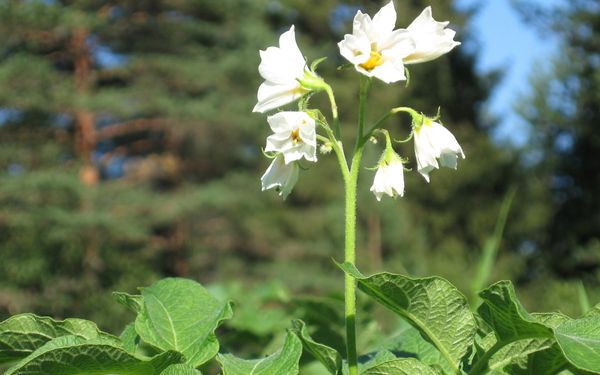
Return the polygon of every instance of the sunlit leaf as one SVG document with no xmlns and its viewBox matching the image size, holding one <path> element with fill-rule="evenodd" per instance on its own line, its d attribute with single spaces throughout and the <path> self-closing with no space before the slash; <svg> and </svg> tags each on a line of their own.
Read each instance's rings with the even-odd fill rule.
<svg viewBox="0 0 600 375">
<path fill-rule="evenodd" d="M 0 323 L 0 363 L 12 361 L 25 357 L 52 339 L 63 336 L 74 335 L 87 339 L 91 339 L 99 337 L 111 337 L 111 336 L 99 330 L 96 324 L 90 321 L 79 319 L 67 319 L 60 321 L 47 317 L 42 317 L 31 314 L 21 314 L 13 316 L 6 320 Z"/>
<path fill-rule="evenodd" d="M 585 318 L 567 321 L 556 328 L 555 333 L 556 339 L 568 361 L 578 368 L 596 373 L 600 373 L 600 316 L 593 316 Z"/>
<path fill-rule="evenodd" d="M 359 289 L 406 320 L 412 325 L 417 328 L 424 338 L 433 344 L 450 364 L 454 371 L 458 370 L 461 360 L 473 342 L 477 327 L 476 322 L 465 298 L 455 287 L 446 280 L 439 277 L 415 278 L 389 273 L 381 273 L 366 277 L 359 272 L 353 265 L 345 263 L 340 266 L 344 271 L 357 279 Z"/>
<path fill-rule="evenodd" d="M 232 315 L 231 305 L 227 302 L 221 302 L 213 297 L 199 284 L 191 280 L 171 278 L 161 280 L 149 287 L 142 290 L 143 306 L 135 322 L 135 329 L 144 342 L 163 350 L 173 350 L 184 354 L 189 364 L 196 367 L 204 363 L 215 356 L 219 348 L 219 344 L 213 332 L 224 319 L 229 319 Z"/>
<path fill-rule="evenodd" d="M 396 359 L 380 363 L 372 367 L 366 368 L 359 372 L 362 375 L 413 375 L 417 374 L 422 375 L 439 375 L 432 368 L 413 358 L 403 358 L 401 359 Z"/>
<path fill-rule="evenodd" d="M 340 374 L 342 370 L 342 358 L 339 352 L 332 348 L 323 344 L 315 342 L 308 333 L 305 324 L 300 320 L 294 320 L 293 323 L 294 331 L 301 341 L 305 349 L 325 366 L 330 373 L 336 375 Z"/>
<path fill-rule="evenodd" d="M 247 360 L 241 359 L 229 354 L 218 354 L 217 359 L 222 366 L 223 375 L 296 375 L 299 371 L 299 360 L 302 353 L 302 344 L 299 338 L 293 333 L 289 332 L 282 348 L 278 351 L 267 357 L 261 359 Z"/>
<path fill-rule="evenodd" d="M 123 349 L 115 345 L 112 340 L 100 339 L 87 340 L 77 336 L 63 336 L 50 341 L 32 353 L 6 372 L 5 375 L 102 375 L 109 374 L 132 375 L 157 375 L 170 365 L 184 361 L 182 354 L 172 352 L 165 352 L 149 360 L 144 360 L 130 354 Z"/>
</svg>

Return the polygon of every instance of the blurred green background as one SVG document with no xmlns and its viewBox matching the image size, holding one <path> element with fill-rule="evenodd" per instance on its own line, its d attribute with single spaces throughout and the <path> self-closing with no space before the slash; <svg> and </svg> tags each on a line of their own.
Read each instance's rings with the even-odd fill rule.
<svg viewBox="0 0 600 375">
<path fill-rule="evenodd" d="M 259 179 L 268 163 L 259 150 L 269 132 L 264 115 L 251 113 L 260 82 L 258 50 L 277 43 L 278 35 L 294 23 L 299 46 L 309 60 L 327 56 L 318 71 L 335 89 L 347 144 L 351 144 L 357 105 L 358 75 L 353 69 L 336 70 L 343 62 L 335 45 L 351 27 L 351 19 L 358 8 L 373 14 L 383 3 L 374 1 L 294 0 L 75 0 L 29 1 L 1 0 L 0 9 L 0 319 L 22 312 L 95 320 L 105 330 L 118 333 L 131 316 L 111 300 L 112 290 L 132 292 L 165 276 L 189 277 L 210 286 L 221 295 L 235 298 L 240 307 L 230 330 L 245 331 L 244 317 L 269 314 L 269 307 L 290 301 L 290 296 L 338 296 L 343 292 L 342 274 L 330 259 L 343 259 L 342 184 L 333 155 L 321 155 L 318 165 L 303 172 L 294 192 L 283 202 L 273 191 L 261 192 Z M 600 301 L 600 34 L 600 8 L 595 0 L 573 0 L 569 5 L 548 11 L 521 0 L 513 4 L 532 27 L 559 40 L 560 51 L 546 72 L 536 71 L 531 78 L 532 94 L 520 101 L 518 109 L 533 131 L 522 147 L 498 143 L 490 138 L 499 121 L 485 114 L 485 106 L 502 72 L 482 74 L 476 70 L 479 48 L 458 48 L 434 62 L 410 66 L 411 86 L 374 83 L 367 114 L 372 121 L 393 106 L 407 105 L 433 115 L 441 105 L 444 124 L 456 135 L 467 156 L 456 171 L 436 170 L 429 185 L 415 172 L 407 173 L 405 198 L 377 203 L 369 189 L 374 171 L 363 169 L 359 197 L 358 265 L 364 272 L 389 271 L 419 276 L 435 274 L 444 276 L 472 297 L 473 282 L 486 247 L 491 273 L 483 272 L 480 286 L 508 277 L 516 283 L 519 296 L 530 311 L 558 311 L 578 316 L 584 293 L 592 304 Z M 433 5 L 435 19 L 450 21 L 464 45 L 473 40 L 475 32 L 464 26 L 477 7 L 457 10 L 450 1 L 397 0 L 398 25 L 407 25 L 427 5 Z M 287 326 L 288 314 L 276 309 L 247 333 L 256 346 Z M 503 233 L 493 236 L 503 200 L 516 188 Z M 396 139 L 406 137 L 410 119 L 400 116 L 389 121 L 389 127 Z M 365 165 L 374 166 L 381 146 L 369 147 Z M 411 143 L 399 147 L 402 155 L 414 160 Z M 312 302 L 307 297 L 294 306 L 296 314 Z M 314 100 L 327 113 L 324 98 Z"/>
</svg>

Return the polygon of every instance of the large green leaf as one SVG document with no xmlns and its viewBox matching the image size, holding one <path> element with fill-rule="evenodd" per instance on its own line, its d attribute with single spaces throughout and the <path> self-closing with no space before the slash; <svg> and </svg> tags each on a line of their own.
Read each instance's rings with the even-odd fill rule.
<svg viewBox="0 0 600 375">
<path fill-rule="evenodd" d="M 288 332 L 284 345 L 280 350 L 265 358 L 253 360 L 244 360 L 236 357 L 230 354 L 220 354 L 216 357 L 222 367 L 223 375 L 296 375 L 299 371 L 299 360 L 302 353 L 302 344 L 299 338 L 292 332 Z"/>
<path fill-rule="evenodd" d="M 565 322 L 555 329 L 555 336 L 558 343 L 568 361 L 578 368 L 583 370 L 600 373 L 600 316 L 592 316 Z"/>
<path fill-rule="evenodd" d="M 439 374 L 431 368 L 414 358 L 402 358 L 383 362 L 372 367 L 366 368 L 360 371 L 360 375 L 437 375 Z"/>
<path fill-rule="evenodd" d="M 231 318 L 232 314 L 230 303 L 219 301 L 213 297 L 199 284 L 191 280 L 175 278 L 168 278 L 159 281 L 151 286 L 142 290 L 143 306 L 135 322 L 135 329 L 143 341 L 164 351 L 173 350 L 184 354 L 192 367 L 197 367 L 214 357 L 218 351 L 219 344 L 213 332 L 223 320 Z"/>
<path fill-rule="evenodd" d="M 414 278 L 388 273 L 381 273 L 366 277 L 359 272 L 353 265 L 345 263 L 340 266 L 345 272 L 356 278 L 359 288 L 374 299 L 405 319 L 421 332 L 424 338 L 432 343 L 442 354 L 450 364 L 455 372 L 458 371 L 460 361 L 473 342 L 476 331 L 476 322 L 464 296 L 448 281 L 440 277 Z"/>
<path fill-rule="evenodd" d="M 176 364 L 170 366 L 162 372 L 161 371 L 160 375 L 201 375 L 201 372 L 186 364 Z"/>
<path fill-rule="evenodd" d="M 506 344 L 519 340 L 531 338 L 553 338 L 552 329 L 539 322 L 527 312 L 518 300 L 513 286 L 510 281 L 499 281 L 479 293 L 483 301 L 482 305 L 478 308 L 478 312 L 481 318 L 491 327 L 495 334 L 498 342 Z"/>
<path fill-rule="evenodd" d="M 293 326 L 293 330 L 300 339 L 305 349 L 324 365 L 331 374 L 337 375 L 341 373 L 342 369 L 342 358 L 339 352 L 332 348 L 323 344 L 315 342 L 310 336 L 307 331 L 304 322 L 300 320 L 295 320 L 292 322 Z"/>
<path fill-rule="evenodd" d="M 50 341 L 32 353 L 6 372 L 5 375 L 101 375 L 109 374 L 130 375 L 157 375 L 170 365 L 184 361 L 182 354 L 174 352 L 166 352 L 149 360 L 143 360 L 128 353 L 120 347 L 114 345 L 113 340 L 99 339 L 87 340 L 77 336 L 63 336 Z"/>
<path fill-rule="evenodd" d="M 108 334 L 101 332 L 94 322 L 78 319 L 67 319 L 59 322 L 48 317 L 42 317 L 31 314 L 22 314 L 11 317 L 0 324 L 0 363 L 12 361 L 26 357 L 34 351 L 49 341 L 55 338 L 68 335 L 74 335 L 89 339 L 100 337 L 110 337 Z"/>
<path fill-rule="evenodd" d="M 554 338 L 550 322 L 545 323 L 539 316 L 538 319 L 527 312 L 518 300 L 511 281 L 500 281 L 490 286 L 479 294 L 483 301 L 482 305 L 478 309 L 479 315 L 483 320 L 493 331 L 483 341 L 483 351 L 479 350 L 474 359 L 470 374 L 481 374 L 491 365 L 490 360 L 496 355 L 499 359 L 492 363 L 498 368 L 505 366 L 512 362 L 521 362 L 526 361 L 526 357 L 520 356 L 520 351 L 525 351 L 529 354 L 538 351 L 547 349 L 551 347 L 551 343 L 543 341 Z M 541 341 L 522 341 L 522 340 L 538 339 Z M 515 346 L 509 346 L 515 342 Z"/>
</svg>

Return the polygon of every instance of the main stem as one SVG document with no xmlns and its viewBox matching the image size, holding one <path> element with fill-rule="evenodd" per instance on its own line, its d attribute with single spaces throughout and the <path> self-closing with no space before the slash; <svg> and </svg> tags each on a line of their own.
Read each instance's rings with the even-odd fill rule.
<svg viewBox="0 0 600 375">
<path fill-rule="evenodd" d="M 362 132 L 364 131 L 366 98 L 368 90 L 369 82 L 366 78 L 361 79 L 360 95 L 359 118 L 357 141 L 350 169 L 350 173 L 346 175 L 344 180 L 345 184 L 345 262 L 355 265 L 356 261 L 356 215 L 357 207 L 356 202 L 358 177 L 363 150 L 364 145 Z M 349 371 L 349 375 L 358 375 L 358 365 L 356 343 L 356 280 L 346 272 L 345 277 L 345 313 L 347 356 Z"/>
</svg>

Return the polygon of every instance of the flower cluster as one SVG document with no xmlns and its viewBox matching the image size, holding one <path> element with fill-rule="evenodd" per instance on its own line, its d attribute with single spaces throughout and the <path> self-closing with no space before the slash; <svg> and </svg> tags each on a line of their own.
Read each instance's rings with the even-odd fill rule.
<svg viewBox="0 0 600 375">
<path fill-rule="evenodd" d="M 357 71 L 369 77 L 375 77 L 387 83 L 391 83 L 406 79 L 404 65 L 426 62 L 434 59 L 448 52 L 461 43 L 453 40 L 455 32 L 445 28 L 449 22 L 438 22 L 433 19 L 431 7 L 425 8 L 419 16 L 405 29 L 394 29 L 396 21 L 396 14 L 393 2 L 389 1 L 371 20 L 370 16 L 358 11 L 353 21 L 353 33 L 345 35 L 344 39 L 338 43 L 341 55 L 352 63 Z"/>
<path fill-rule="evenodd" d="M 342 160 L 344 151 L 339 132 L 334 132 L 319 111 L 307 110 L 306 107 L 311 94 L 320 91 L 327 91 L 332 107 L 334 122 L 338 122 L 337 111 L 331 88 L 315 71 L 315 67 L 309 67 L 296 42 L 294 25 L 280 36 L 278 47 L 270 47 L 260 52 L 261 62 L 258 70 L 264 81 L 259 87 L 254 112 L 269 112 L 304 97 L 298 111 L 282 111 L 268 117 L 267 121 L 273 133 L 267 139 L 264 153 L 273 160 L 261 179 L 263 190 L 276 189 L 283 198 L 288 196 L 298 179 L 301 161 L 317 162 L 318 140 L 324 140 L 319 149 L 329 151 L 333 148 Z M 352 64 L 356 70 L 370 80 L 374 77 L 386 83 L 392 83 L 407 79 L 406 65 L 430 61 L 450 51 L 461 43 L 454 41 L 455 31 L 446 28 L 449 22 L 439 22 L 433 19 L 431 7 L 427 7 L 406 29 L 396 28 L 396 11 L 391 0 L 372 17 L 359 11 L 354 17 L 352 34 L 346 34 L 338 44 L 340 54 Z M 412 115 L 412 125 L 410 138 L 414 139 L 415 154 L 418 172 L 429 182 L 429 173 L 440 166 L 456 168 L 458 156 L 465 157 L 461 148 L 453 135 L 434 118 L 430 118 L 406 107 L 400 107 L 395 113 L 403 111 Z M 386 146 L 379 162 L 371 190 L 379 201 L 384 194 L 393 197 L 404 195 L 404 160 L 395 152 L 388 132 L 374 127 L 368 137 L 379 131 L 386 136 Z M 324 137 L 316 133 L 320 128 L 325 132 Z"/>
</svg>

